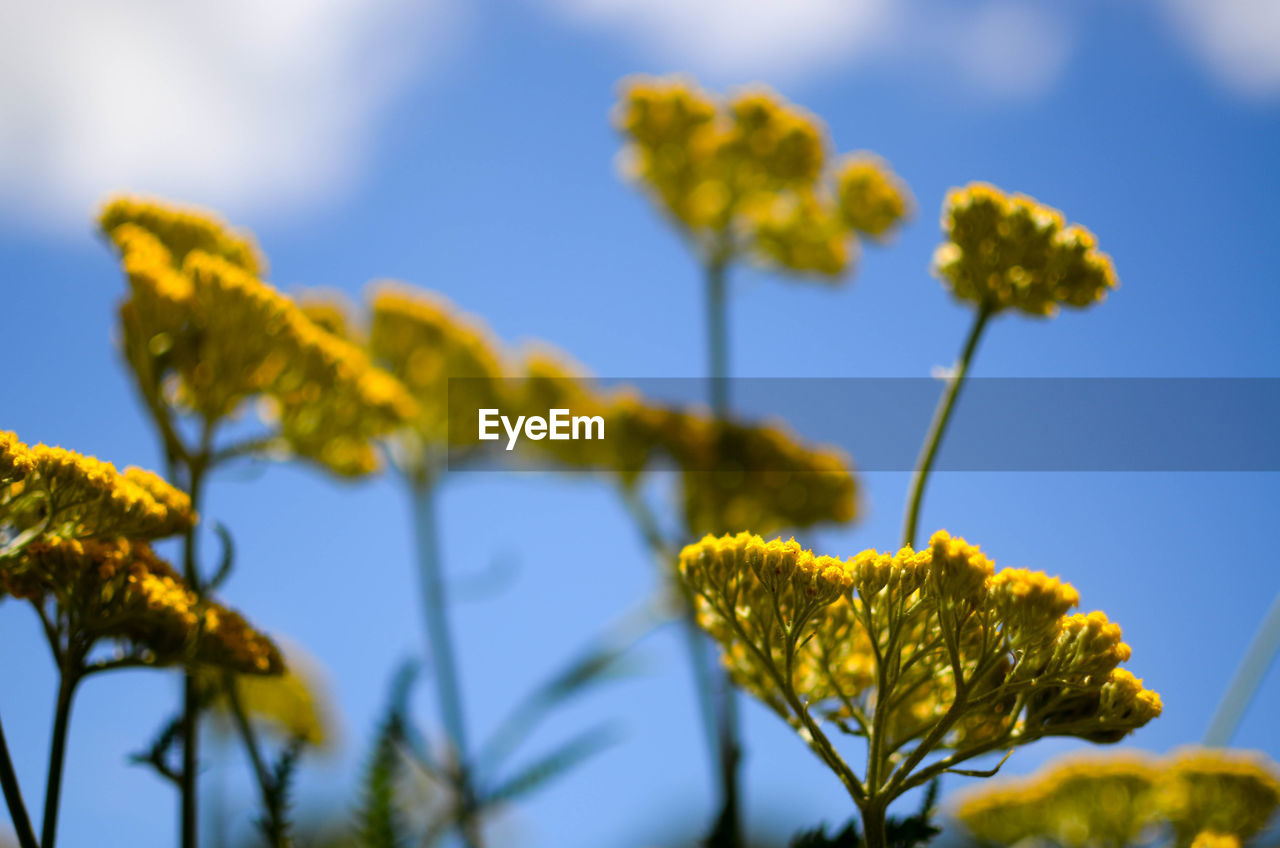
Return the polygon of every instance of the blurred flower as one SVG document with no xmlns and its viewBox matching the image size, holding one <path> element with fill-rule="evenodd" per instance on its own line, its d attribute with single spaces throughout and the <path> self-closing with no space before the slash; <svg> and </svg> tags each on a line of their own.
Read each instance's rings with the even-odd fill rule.
<svg viewBox="0 0 1280 848">
<path fill-rule="evenodd" d="M 1236 751 L 1188 749 L 1163 759 L 1133 752 L 1076 754 L 1053 762 L 1031 777 L 1009 780 L 965 793 L 957 804 L 956 815 L 982 842 L 1010 847 L 1028 840 L 1044 841 L 1069 848 L 1114 848 L 1172 838 L 1175 845 L 1209 848 L 1237 848 L 1264 828 L 1280 804 L 1280 786 L 1275 765 L 1259 755 Z"/>
<path fill-rule="evenodd" d="M 477 409 L 502 407 L 503 352 L 481 323 L 459 312 L 443 298 L 399 284 L 380 284 L 371 297 L 371 323 L 368 346 L 374 358 L 408 388 L 418 407 L 414 430 L 418 444 L 429 448 L 468 447 L 478 444 Z"/>
<path fill-rule="evenodd" d="M 250 720 L 259 722 L 286 741 L 299 740 L 314 748 L 330 747 L 334 742 L 333 707 L 323 685 L 321 672 L 315 661 L 298 648 L 285 645 L 285 673 L 275 676 L 239 674 L 231 676 L 239 704 Z M 202 685 L 218 693 L 212 704 L 213 709 L 225 719 L 232 709 L 224 690 L 224 676 L 207 671 L 203 676 Z"/>
<path fill-rule="evenodd" d="M 201 213 L 122 197 L 109 203 L 101 215 L 100 225 L 120 251 L 131 292 L 121 311 L 126 355 L 150 404 L 168 403 L 196 413 L 209 425 L 232 416 L 251 398 L 260 399 L 276 443 L 343 476 L 370 473 L 378 466 L 374 440 L 401 427 L 417 413 L 412 398 L 394 378 L 373 366 L 365 352 L 315 323 L 293 302 L 256 276 L 263 265 L 251 243 L 227 231 L 220 221 Z"/>
<path fill-rule="evenodd" d="M 1110 257 L 1096 249 L 1096 238 L 1081 226 L 1066 226 L 1062 213 L 1023 195 L 1007 195 L 991 185 L 976 183 L 949 193 L 943 210 L 942 227 L 947 239 L 935 252 L 934 269 L 956 296 L 995 311 L 1012 308 L 1034 315 L 1053 316 L 1061 305 L 1084 307 L 1099 301 L 1118 283 Z"/>
<path fill-rule="evenodd" d="M 712 96 L 684 77 L 633 77 L 624 82 L 614 121 L 626 140 L 623 156 L 625 174 L 646 188 L 658 204 L 696 244 L 703 260 L 717 265 L 744 257 L 784 271 L 836 279 L 847 270 L 856 251 L 855 231 L 879 238 L 906 215 L 909 200 L 905 187 L 880 159 L 866 155 L 850 161 L 836 178 L 828 178 L 826 129 L 817 117 L 791 104 L 763 85 L 741 90 L 726 102 Z"/>
</svg>

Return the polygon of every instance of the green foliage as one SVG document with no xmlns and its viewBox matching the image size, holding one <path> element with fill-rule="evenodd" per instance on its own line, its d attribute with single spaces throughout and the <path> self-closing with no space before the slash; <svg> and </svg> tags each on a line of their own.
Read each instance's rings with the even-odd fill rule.
<svg viewBox="0 0 1280 848">
<path fill-rule="evenodd" d="M 942 831 L 933 823 L 939 786 L 936 780 L 929 784 L 917 813 L 901 818 L 890 817 L 886 823 L 886 839 L 889 848 L 913 848 L 927 844 Z M 799 834 L 791 841 L 790 848 L 862 848 L 864 842 L 858 826 L 859 819 L 855 815 L 839 830 L 827 836 L 826 825 Z"/>
</svg>

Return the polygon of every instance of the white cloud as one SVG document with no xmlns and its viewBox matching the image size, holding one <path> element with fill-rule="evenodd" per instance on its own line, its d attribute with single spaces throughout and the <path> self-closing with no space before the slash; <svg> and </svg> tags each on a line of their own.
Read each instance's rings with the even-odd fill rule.
<svg viewBox="0 0 1280 848">
<path fill-rule="evenodd" d="M 1038 93 L 1054 82 L 1070 55 L 1073 39 L 1049 5 L 990 0 L 958 7 L 935 0 L 544 0 L 577 23 L 616 31 L 661 62 L 721 81 L 739 81 L 759 77 L 777 81 L 871 60 L 896 66 L 922 63 L 954 84 L 985 94 L 1014 97 Z"/>
<path fill-rule="evenodd" d="M 869 49 L 874 38 L 886 29 L 894 0 L 547 0 L 578 22 L 614 29 L 627 34 L 663 61 L 677 63 L 701 74 L 720 77 L 759 76 L 787 76 L 845 60 L 849 54 Z"/>
<path fill-rule="evenodd" d="M 35 0 L 4 4 L 0 12 L 0 214 L 39 225 L 83 227 L 106 191 L 125 189 L 162 193 L 234 211 L 252 208 L 256 212 L 293 208 L 339 190 L 357 168 L 378 110 L 408 78 L 426 49 L 439 45 L 438 31 L 447 21 L 446 0 L 231 0 L 175 3 L 164 0 Z"/>
<path fill-rule="evenodd" d="M 1214 74 L 1228 85 L 1247 95 L 1264 97 L 1280 95 L 1280 3 L 1275 0 L 1163 0 L 1181 34 Z"/>
</svg>

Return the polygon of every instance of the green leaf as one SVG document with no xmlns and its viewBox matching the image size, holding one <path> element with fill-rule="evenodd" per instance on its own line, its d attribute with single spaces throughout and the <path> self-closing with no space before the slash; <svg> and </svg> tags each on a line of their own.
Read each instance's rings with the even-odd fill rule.
<svg viewBox="0 0 1280 848">
<path fill-rule="evenodd" d="M 546 755 L 536 760 L 487 794 L 484 799 L 485 806 L 512 800 L 526 795 L 540 788 L 616 742 L 618 734 L 608 727 L 600 727 L 575 737 Z"/>
</svg>

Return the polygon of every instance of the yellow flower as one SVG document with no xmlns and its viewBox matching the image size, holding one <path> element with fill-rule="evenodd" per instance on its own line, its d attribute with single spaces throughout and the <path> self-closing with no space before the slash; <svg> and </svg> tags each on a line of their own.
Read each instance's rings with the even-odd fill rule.
<svg viewBox="0 0 1280 848">
<path fill-rule="evenodd" d="M 691 412 L 672 412 L 657 419 L 659 445 L 680 466 L 686 527 L 692 532 L 720 532 L 749 526 L 772 533 L 785 527 L 800 528 L 823 523 L 847 523 L 857 518 L 857 485 L 846 455 L 830 447 L 805 445 L 781 424 L 749 424 L 718 420 Z"/>
<path fill-rule="evenodd" d="M 906 189 L 881 160 L 863 154 L 848 161 L 839 175 L 828 174 L 826 129 L 817 117 L 791 104 L 761 85 L 740 91 L 726 101 L 709 94 L 684 77 L 635 77 L 624 82 L 614 120 L 625 140 L 623 169 L 694 242 L 704 261 L 723 265 L 741 257 L 788 272 L 833 278 L 845 273 L 856 253 L 855 230 L 879 238 L 905 215 L 909 201 Z"/>
<path fill-rule="evenodd" d="M 839 212 L 846 226 L 873 238 L 884 238 L 910 214 L 912 201 L 910 190 L 881 157 L 867 152 L 846 157 L 836 175 Z"/>
<path fill-rule="evenodd" d="M 145 542 L 116 539 L 107 541 L 54 538 L 33 543 L 23 551 L 16 565 L 0 570 L 3 592 L 42 607 L 50 605 L 49 619 L 71 629 L 65 636 L 79 646 L 105 639 L 120 642 L 149 665 L 205 664 L 243 673 L 278 674 L 283 668 L 279 653 L 270 640 L 250 627 L 239 614 L 213 601 L 200 601 L 170 566 L 154 554 Z"/>
<path fill-rule="evenodd" d="M 14 466 L 26 470 L 21 480 L 10 484 L 0 494 L 0 524 L 10 523 L 19 531 L 40 527 L 41 534 L 83 539 L 120 536 L 154 540 L 190 530 L 196 520 L 188 496 L 152 473 L 131 467 L 120 473 L 111 463 L 63 449 L 40 444 L 30 449 L 7 433 Z"/>
<path fill-rule="evenodd" d="M 892 555 L 868 549 L 846 561 L 812 555 L 794 542 L 767 541 L 748 533 L 707 538 L 682 550 L 679 565 L 683 583 L 696 600 L 700 623 L 719 643 L 733 679 L 797 727 L 829 764 L 834 762 L 813 716 L 829 719 L 845 732 L 870 737 L 880 755 L 875 792 L 885 788 L 892 797 L 981 752 L 1017 747 L 1054 734 L 1113 742 L 1160 714 L 1160 697 L 1117 664 L 1129 657 L 1118 628 L 1099 612 L 1077 617 L 1066 613 L 1078 600 L 1077 590 L 1055 578 L 1021 569 L 998 571 L 978 547 L 940 530 L 924 552 L 905 548 Z M 948 749 L 954 752 L 915 773 L 930 753 Z M 857 777 L 842 773 L 848 786 Z M 902 770 L 889 778 L 884 769 Z"/>
<path fill-rule="evenodd" d="M 8 483 L 21 480 L 35 469 L 35 462 L 31 455 L 29 448 L 17 438 L 16 434 L 10 431 L 0 431 L 0 484 Z"/>
<path fill-rule="evenodd" d="M 1135 751 L 1106 755 L 1090 754 L 1066 756 L 1031 778 L 1001 781 L 992 786 L 974 789 L 961 795 L 955 814 L 971 833 L 990 845 L 1012 846 L 1027 840 L 1046 839 L 1066 848 L 1123 848 L 1138 843 L 1159 818 L 1157 799 L 1161 768 L 1155 758 Z"/>
<path fill-rule="evenodd" d="M 501 407 L 504 370 L 501 349 L 477 320 L 461 315 L 442 298 L 398 284 L 380 284 L 371 298 L 372 317 L 369 344 L 373 357 L 408 388 L 418 406 L 415 431 L 421 443 L 439 448 L 472 446 L 478 443 L 477 409 Z"/>
<path fill-rule="evenodd" d="M 163 201 L 133 196 L 120 196 L 109 201 L 99 215 L 99 227 L 123 253 L 129 252 L 123 242 L 130 239 L 135 228 L 151 235 L 163 246 L 175 271 L 181 269 L 188 255 L 197 252 L 219 257 L 254 275 L 266 273 L 266 264 L 251 236 L 233 231 L 214 214 L 197 208 L 177 206 Z"/>
<path fill-rule="evenodd" d="M 1070 848 L 1123 848 L 1140 842 L 1206 848 L 1237 848 L 1263 829 L 1280 803 L 1280 787 L 1275 766 L 1260 755 L 1234 751 L 1190 749 L 1162 759 L 1134 752 L 1076 754 L 1060 759 L 1030 777 L 1007 780 L 963 794 L 956 808 L 956 815 L 975 836 L 991 845 L 1014 846 L 1027 840 L 1044 841 Z"/>
<path fill-rule="evenodd" d="M 417 414 L 413 399 L 395 379 L 373 366 L 365 352 L 309 319 L 304 310 L 256 276 L 262 265 L 249 241 L 229 233 L 219 222 L 178 209 L 124 199 L 109 204 L 101 219 L 103 228 L 121 252 L 131 294 L 121 311 L 126 355 L 151 403 L 167 402 L 192 411 L 211 424 L 233 416 L 252 398 L 260 401 L 278 445 L 346 476 L 376 471 L 379 457 L 372 442 L 402 426 Z M 176 392 L 166 398 L 172 377 L 176 377 Z"/>
<path fill-rule="evenodd" d="M 989 184 L 976 183 L 949 193 L 943 211 L 942 227 L 947 239 L 935 252 L 934 269 L 956 296 L 995 311 L 1012 308 L 1034 315 L 1054 315 L 1060 305 L 1084 307 L 1101 300 L 1118 283 L 1110 257 L 1097 250 L 1095 236 L 1079 226 L 1066 226 L 1061 213 L 1021 194 L 1009 196 Z"/>
<path fill-rule="evenodd" d="M 1186 844 L 1206 831 L 1244 841 L 1260 832 L 1280 806 L 1280 774 L 1275 765 L 1259 754 L 1235 751 L 1190 748 L 1179 752 L 1170 758 L 1160 800 L 1163 814 L 1169 820 L 1182 843 Z"/>
<path fill-rule="evenodd" d="M 756 206 L 752 213 L 753 239 L 754 247 L 765 264 L 775 264 L 785 270 L 834 278 L 843 273 L 851 262 L 852 241 L 832 201 L 809 191 L 776 196 Z"/>
</svg>

